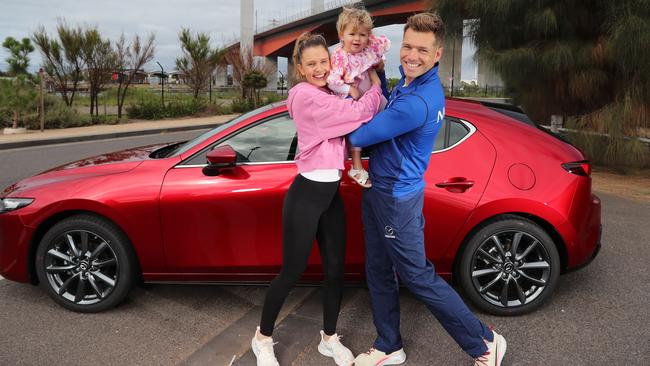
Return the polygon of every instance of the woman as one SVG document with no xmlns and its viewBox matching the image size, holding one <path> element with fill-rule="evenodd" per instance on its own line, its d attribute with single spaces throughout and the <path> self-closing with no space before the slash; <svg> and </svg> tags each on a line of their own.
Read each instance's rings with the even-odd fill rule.
<svg viewBox="0 0 650 366">
<path fill-rule="evenodd" d="M 322 36 L 304 33 L 296 41 L 293 56 L 297 80 L 302 81 L 290 90 L 287 104 L 289 112 L 297 127 L 299 152 L 296 158 L 298 174 L 286 194 L 283 209 L 283 262 L 281 272 L 272 282 L 267 292 L 262 313 L 261 322 L 252 341 L 252 348 L 257 358 L 257 366 L 279 366 L 273 350 L 273 341 L 271 337 L 277 316 L 290 290 L 299 279 L 306 267 L 314 239 L 318 242 L 325 275 L 323 290 L 323 328 L 318 349 L 321 354 L 334 358 L 337 365 L 351 365 L 354 359 L 351 351 L 341 344 L 336 328 L 342 295 L 346 231 L 343 203 L 339 194 L 339 183 L 346 153 L 344 136 L 372 118 L 378 111 L 381 100 L 380 81 L 375 71 L 369 72 L 373 87 L 358 100 L 342 99 L 326 88 L 330 67 L 330 58 L 326 41 Z"/>
</svg>

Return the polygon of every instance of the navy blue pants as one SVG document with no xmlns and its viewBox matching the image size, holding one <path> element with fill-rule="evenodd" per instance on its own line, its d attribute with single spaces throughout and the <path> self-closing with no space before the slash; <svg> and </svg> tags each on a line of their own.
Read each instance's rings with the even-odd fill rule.
<svg viewBox="0 0 650 366">
<path fill-rule="evenodd" d="M 492 331 L 475 317 L 458 295 L 442 278 L 437 275 L 431 262 L 426 258 L 424 242 L 423 190 L 399 199 L 372 188 L 363 191 L 362 215 L 365 233 L 367 281 L 372 303 L 373 317 L 378 336 L 373 347 L 385 353 L 391 353 L 402 348 L 402 341 L 400 333 L 400 315 L 398 277 L 409 290 L 419 299 L 424 302 L 429 310 L 464 351 L 474 358 L 481 356 L 488 350 L 483 340 L 493 341 Z"/>
</svg>

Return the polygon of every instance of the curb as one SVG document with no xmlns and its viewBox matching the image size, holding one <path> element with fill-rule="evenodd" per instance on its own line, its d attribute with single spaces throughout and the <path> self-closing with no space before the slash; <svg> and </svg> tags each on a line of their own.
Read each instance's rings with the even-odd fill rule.
<svg viewBox="0 0 650 366">
<path fill-rule="evenodd" d="M 222 123 L 217 123 L 213 124 L 186 126 L 171 127 L 165 128 L 128 131 L 91 135 L 72 136 L 38 140 L 18 141 L 14 142 L 0 143 L 0 150 L 4 150 L 27 147 L 60 144 L 74 142 L 92 141 L 124 137 L 138 136 L 165 133 L 177 132 L 195 130 L 210 129 L 215 127 Z"/>
</svg>

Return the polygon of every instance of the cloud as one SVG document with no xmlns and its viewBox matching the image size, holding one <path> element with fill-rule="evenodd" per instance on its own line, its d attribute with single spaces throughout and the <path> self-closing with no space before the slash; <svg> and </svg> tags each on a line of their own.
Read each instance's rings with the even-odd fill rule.
<svg viewBox="0 0 650 366">
<path fill-rule="evenodd" d="M 178 35 L 182 27 L 188 27 L 194 32 L 207 32 L 215 46 L 224 44 L 239 37 L 240 15 L 240 1 L 206 0 L 114 0 L 110 1 L 98 0 L 58 0 L 54 2 L 43 0 L 2 0 L 2 9 L 0 13 L 0 43 L 8 36 L 16 38 L 29 37 L 42 24 L 50 35 L 54 34 L 58 20 L 63 18 L 71 25 L 96 26 L 104 36 L 115 42 L 123 32 L 129 41 L 136 33 L 144 38 L 150 33 L 156 33 L 156 49 L 154 62 L 146 66 L 149 69 L 157 68 L 155 61 L 159 61 L 166 69 L 174 69 L 174 60 L 181 55 Z M 256 0 L 255 4 L 254 23 L 258 28 L 270 23 L 271 19 L 283 19 L 299 12 L 308 10 L 311 4 L 311 0 L 286 0 L 266 1 Z M 392 47 L 387 56 L 386 68 L 389 77 L 398 77 L 399 54 L 402 32 L 402 25 L 393 25 L 376 29 L 376 33 L 386 35 L 392 42 Z M 31 71 L 37 70 L 42 60 L 37 51 L 31 54 Z M 9 55 L 5 48 L 0 48 L 0 70 L 6 71 L 8 66 L 5 60 Z M 280 60 L 279 67 L 286 71 L 286 62 Z"/>
</svg>

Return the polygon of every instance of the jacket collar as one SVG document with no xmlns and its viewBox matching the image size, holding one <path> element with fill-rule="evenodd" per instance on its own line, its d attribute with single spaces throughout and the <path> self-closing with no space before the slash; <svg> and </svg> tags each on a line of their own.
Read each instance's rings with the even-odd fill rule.
<svg viewBox="0 0 650 366">
<path fill-rule="evenodd" d="M 438 78 L 439 61 L 430 70 L 414 79 L 409 85 L 404 88 L 408 88 L 406 89 L 414 88 L 434 78 Z M 400 87 L 403 87 L 405 80 L 405 75 L 403 71 L 403 68 L 400 64 L 399 70 L 402 77 L 400 81 Z"/>
</svg>

